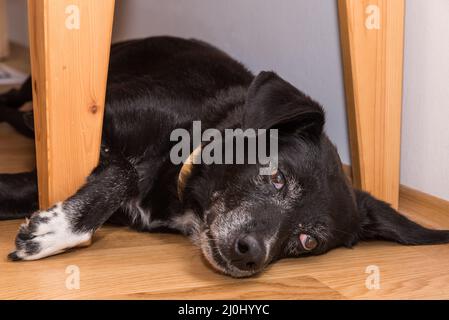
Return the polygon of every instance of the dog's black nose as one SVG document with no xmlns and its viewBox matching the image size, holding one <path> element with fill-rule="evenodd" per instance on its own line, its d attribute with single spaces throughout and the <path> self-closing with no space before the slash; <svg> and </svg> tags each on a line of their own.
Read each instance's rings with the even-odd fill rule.
<svg viewBox="0 0 449 320">
<path fill-rule="evenodd" d="M 262 241 L 258 239 L 253 235 L 249 234 L 245 234 L 238 237 L 237 238 L 234 243 L 234 249 L 231 255 L 231 261 L 234 266 L 241 270 L 256 270 L 260 268 L 264 262 L 265 258 L 265 249 Z"/>
</svg>

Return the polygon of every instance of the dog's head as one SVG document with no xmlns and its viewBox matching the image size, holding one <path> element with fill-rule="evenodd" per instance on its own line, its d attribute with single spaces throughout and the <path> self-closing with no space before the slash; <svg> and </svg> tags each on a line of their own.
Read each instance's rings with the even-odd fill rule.
<svg viewBox="0 0 449 320">
<path fill-rule="evenodd" d="M 270 263 L 281 258 L 323 254 L 333 248 L 340 246 L 352 247 L 358 240 L 383 239 L 406 244 L 420 244 L 443 243 L 449 241 L 449 232 L 430 230 L 419 226 L 398 213 L 389 206 L 365 193 L 353 190 L 344 173 L 336 149 L 323 132 L 324 112 L 318 104 L 272 72 L 263 72 L 255 78 L 248 91 L 242 123 L 243 128 L 278 129 L 278 169 L 268 176 L 259 174 L 259 165 L 203 165 L 198 167 L 189 184 L 188 192 L 200 216 L 200 222 L 194 235 L 208 261 L 218 270 L 235 277 L 249 276 L 259 272 Z"/>
</svg>

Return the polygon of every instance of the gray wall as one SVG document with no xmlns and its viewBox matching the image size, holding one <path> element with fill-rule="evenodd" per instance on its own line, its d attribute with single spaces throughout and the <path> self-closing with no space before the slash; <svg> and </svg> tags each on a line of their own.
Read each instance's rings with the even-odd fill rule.
<svg viewBox="0 0 449 320">
<path fill-rule="evenodd" d="M 174 0 L 117 0 L 113 40 L 164 34 L 201 38 L 211 42 L 225 50 L 244 63 L 255 72 L 272 69 L 320 102 L 326 109 L 328 122 L 326 130 L 337 146 L 343 161 L 350 164 L 338 28 L 336 0 Z M 406 0 L 406 14 L 402 140 L 401 183 L 423 191 L 449 200 L 449 9 L 449 0 Z M 9 25 L 11 38 L 17 42 L 27 43 L 25 0 L 8 0 Z"/>
</svg>

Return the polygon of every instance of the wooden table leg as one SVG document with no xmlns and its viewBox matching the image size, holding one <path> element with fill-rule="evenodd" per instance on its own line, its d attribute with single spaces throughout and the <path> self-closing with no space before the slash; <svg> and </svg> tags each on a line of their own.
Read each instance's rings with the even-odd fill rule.
<svg viewBox="0 0 449 320">
<path fill-rule="evenodd" d="M 353 179 L 355 186 L 367 191 L 389 203 L 394 207 L 398 208 L 399 182 L 401 115 L 402 93 L 404 15 L 404 0 L 339 0 L 340 31 L 344 70 L 346 95 L 352 157 Z"/>
<path fill-rule="evenodd" d="M 8 56 L 9 54 L 9 41 L 7 29 L 7 19 L 6 4 L 6 0 L 0 0 L 0 59 L 2 59 Z"/>
<path fill-rule="evenodd" d="M 28 0 L 29 29 L 32 73 L 38 179 L 40 208 L 45 208 L 73 194 L 84 182 L 86 177 L 98 162 L 100 147 L 106 85 L 113 16 L 114 0 Z"/>
</svg>

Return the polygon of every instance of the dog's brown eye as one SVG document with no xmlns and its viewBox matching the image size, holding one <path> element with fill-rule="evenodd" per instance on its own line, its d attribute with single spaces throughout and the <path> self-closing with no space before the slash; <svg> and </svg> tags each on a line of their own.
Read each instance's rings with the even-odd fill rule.
<svg viewBox="0 0 449 320">
<path fill-rule="evenodd" d="M 316 247 L 318 243 L 316 240 L 316 239 L 309 235 L 305 234 L 300 234 L 299 239 L 300 237 L 300 241 L 304 249 L 308 251 L 312 250 Z"/>
<path fill-rule="evenodd" d="M 283 188 L 285 184 L 285 179 L 281 171 L 279 170 L 277 170 L 271 174 L 271 182 L 276 189 L 279 190 Z"/>
</svg>

